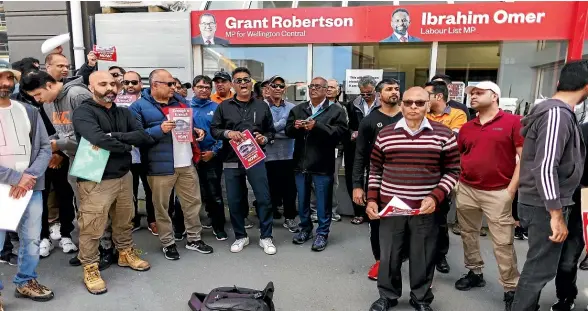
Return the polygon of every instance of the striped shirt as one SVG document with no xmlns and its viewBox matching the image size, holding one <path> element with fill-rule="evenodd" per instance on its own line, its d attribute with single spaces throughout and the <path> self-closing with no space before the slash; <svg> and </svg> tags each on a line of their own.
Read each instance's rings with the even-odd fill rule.
<svg viewBox="0 0 588 311">
<path fill-rule="evenodd" d="M 382 129 L 378 135 L 371 156 L 368 186 L 368 202 L 375 202 L 384 207 L 395 196 L 402 200 L 412 208 L 420 208 L 421 201 L 427 197 L 433 198 L 437 205 L 449 194 L 457 182 L 460 170 L 459 155 L 455 136 L 449 128 L 440 123 L 428 120 L 430 127 L 425 127 L 413 135 L 400 125 L 404 122 L 404 118 L 396 124 L 391 124 Z"/>
</svg>

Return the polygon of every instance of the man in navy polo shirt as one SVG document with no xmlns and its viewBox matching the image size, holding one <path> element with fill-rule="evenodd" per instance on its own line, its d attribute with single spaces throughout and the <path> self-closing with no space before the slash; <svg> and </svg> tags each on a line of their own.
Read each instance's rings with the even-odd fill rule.
<svg viewBox="0 0 588 311">
<path fill-rule="evenodd" d="M 518 187 L 519 177 L 519 166 L 516 161 L 516 156 L 522 153 L 523 138 L 520 133 L 521 127 L 520 116 L 503 112 L 499 107 L 500 89 L 494 82 L 484 81 L 474 87 L 466 87 L 466 92 L 471 99 L 471 106 L 478 111 L 478 117 L 462 126 L 458 139 L 458 145 L 461 156 L 461 172 L 457 192 L 457 214 L 461 229 L 466 269 L 470 270 L 468 274 L 456 282 L 455 287 L 459 290 L 469 290 L 474 287 L 481 287 L 485 286 L 482 270 L 484 263 L 480 253 L 479 238 L 483 215 L 486 217 L 491 235 L 494 253 L 500 275 L 499 281 L 504 288 L 505 310 L 509 311 L 520 276 L 517 266 L 517 260 L 513 243 L 515 222 L 512 216 L 512 202 Z"/>
</svg>

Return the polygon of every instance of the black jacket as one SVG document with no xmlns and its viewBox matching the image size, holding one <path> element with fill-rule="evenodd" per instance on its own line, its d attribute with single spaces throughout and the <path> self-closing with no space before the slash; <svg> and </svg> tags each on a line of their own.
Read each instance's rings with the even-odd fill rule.
<svg viewBox="0 0 588 311">
<path fill-rule="evenodd" d="M 127 108 L 117 107 L 115 103 L 108 109 L 100 105 L 91 99 L 87 99 L 79 106 L 74 110 L 72 119 L 75 130 L 76 137 L 78 142 L 82 136 L 91 144 L 111 152 L 103 175 L 103 180 L 120 178 L 127 174 L 130 170 L 132 160 L 130 152 L 133 146 L 139 147 L 143 145 L 154 143 L 153 139 L 140 127 L 131 113 Z"/>
<path fill-rule="evenodd" d="M 364 175 L 369 165 L 372 149 L 378 134 L 385 126 L 398 122 L 403 118 L 402 113 L 398 112 L 395 116 L 391 117 L 381 112 L 379 108 L 372 111 L 369 115 L 362 120 L 359 126 L 357 139 L 356 140 L 356 146 L 355 157 L 353 163 L 353 188 L 364 188 Z"/>
<path fill-rule="evenodd" d="M 232 147 L 229 142 L 229 139 L 225 137 L 225 131 L 229 130 L 242 132 L 248 129 L 253 135 L 255 131 L 267 137 L 269 144 L 273 141 L 276 132 L 273 123 L 273 118 L 268 104 L 261 100 L 252 97 L 248 103 L 244 104 L 237 101 L 235 97 L 223 101 L 217 108 L 214 113 L 211 125 L 211 134 L 215 140 L 224 140 L 222 148 L 218 154 L 219 159 L 224 162 L 240 162 Z"/>
<path fill-rule="evenodd" d="M 313 115 L 308 102 L 300 103 L 290 111 L 286 124 L 285 133 L 287 136 L 295 139 L 295 144 L 293 157 L 295 164 L 295 171 L 306 173 L 326 175 L 333 175 L 335 167 L 335 147 L 348 130 L 346 115 L 344 110 L 336 105 L 329 105 L 329 100 L 324 100 L 319 111 L 324 108 L 324 111 L 315 117 L 316 123 L 313 129 L 307 132 L 304 128 L 296 129 L 294 125 L 296 120 L 304 120 Z"/>
<path fill-rule="evenodd" d="M 468 121 L 472 120 L 473 118 L 469 110 L 466 105 L 461 103 L 454 100 L 450 100 L 446 103 L 452 108 L 454 108 L 459 109 L 465 112 Z"/>
</svg>

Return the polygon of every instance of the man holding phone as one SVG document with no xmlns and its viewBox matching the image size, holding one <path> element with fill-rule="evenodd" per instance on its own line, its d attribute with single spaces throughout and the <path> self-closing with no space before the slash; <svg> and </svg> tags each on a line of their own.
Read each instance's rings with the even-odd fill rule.
<svg viewBox="0 0 588 311">
<path fill-rule="evenodd" d="M 227 195 L 231 221 L 235 234 L 236 239 L 231 248 L 231 252 L 236 253 L 241 251 L 249 242 L 249 238 L 245 230 L 244 220 L 248 212 L 248 206 L 242 202 L 243 194 L 248 189 L 244 187 L 246 178 L 251 185 L 257 202 L 256 207 L 260 223 L 260 239 L 259 244 L 267 255 L 272 255 L 278 252 L 272 240 L 272 229 L 273 217 L 265 161 L 262 161 L 246 170 L 231 146 L 230 141 L 240 142 L 246 139 L 244 131 L 249 130 L 259 145 L 263 147 L 269 143 L 273 143 L 275 132 L 272 114 L 267 104 L 253 96 L 252 90 L 253 84 L 250 71 L 243 67 L 238 67 L 232 73 L 233 88 L 237 91 L 235 96 L 222 102 L 214 112 L 211 128 L 213 139 L 223 140 L 223 145 L 217 156 L 223 163 Z"/>
</svg>

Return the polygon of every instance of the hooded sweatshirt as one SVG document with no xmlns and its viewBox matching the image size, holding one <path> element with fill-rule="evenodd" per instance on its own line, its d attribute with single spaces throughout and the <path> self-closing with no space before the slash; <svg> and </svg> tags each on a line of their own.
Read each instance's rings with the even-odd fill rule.
<svg viewBox="0 0 588 311">
<path fill-rule="evenodd" d="M 65 83 L 61 91 L 53 103 L 43 105 L 44 110 L 55 128 L 56 132 L 50 139 L 55 140 L 58 148 L 70 157 L 75 155 L 78 144 L 75 135 L 72 120 L 73 111 L 86 100 L 92 98 L 92 94 L 84 83 L 82 77 L 77 78 Z"/>
<path fill-rule="evenodd" d="M 209 99 L 200 99 L 196 97 L 193 97 L 190 103 L 193 110 L 193 117 L 194 127 L 201 129 L 206 131 L 206 135 L 204 139 L 198 143 L 199 147 L 202 152 L 207 151 L 212 151 L 216 155 L 221 148 L 223 144 L 222 140 L 216 140 L 212 137 L 210 127 L 214 113 L 218 106 L 218 104 L 214 102 Z"/>
<path fill-rule="evenodd" d="M 528 116 L 522 120 L 523 128 L 521 133 L 524 138 L 523 150 L 520 165 L 520 181 L 518 203 L 545 208 L 549 211 L 573 205 L 572 196 L 579 184 L 584 170 L 584 160 L 586 153 L 584 141 L 578 126 L 578 122 L 574 113 L 569 105 L 557 99 L 548 99 L 534 106 Z"/>
</svg>

